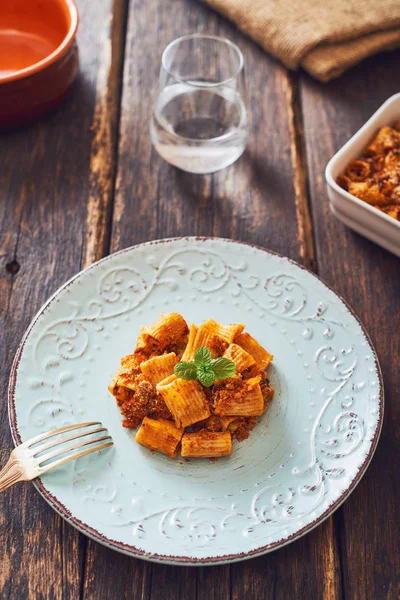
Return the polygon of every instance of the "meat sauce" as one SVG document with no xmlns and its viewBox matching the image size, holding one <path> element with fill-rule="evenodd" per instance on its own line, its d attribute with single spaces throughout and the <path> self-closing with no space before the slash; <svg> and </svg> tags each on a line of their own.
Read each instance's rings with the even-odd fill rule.
<svg viewBox="0 0 400 600">
<path fill-rule="evenodd" d="M 109 390 L 115 397 L 123 418 L 122 425 L 127 428 L 136 428 L 146 416 L 155 419 L 161 418 L 173 421 L 172 416 L 163 399 L 154 386 L 146 380 L 140 369 L 140 363 L 162 353 L 153 352 L 148 356 L 141 352 L 122 358 L 119 374 L 119 380 L 123 385 L 114 384 Z M 189 430 L 196 431 L 204 429 L 210 432 L 219 432 L 228 430 L 234 439 L 240 442 L 248 438 L 256 423 L 256 417 L 233 417 L 230 423 L 226 425 L 223 418 L 214 414 L 215 402 L 219 399 L 224 399 L 234 396 L 237 400 L 244 396 L 248 389 L 245 383 L 246 379 L 261 375 L 260 385 L 266 408 L 273 396 L 273 390 L 265 372 L 261 371 L 257 366 L 253 366 L 242 373 L 208 388 L 203 388 L 210 408 L 211 416 L 207 419 L 192 426 Z M 184 346 L 169 345 L 163 353 L 176 352 L 179 359 L 182 354 Z M 220 347 L 214 349 L 219 353 L 223 353 L 227 345 L 221 342 Z"/>
</svg>

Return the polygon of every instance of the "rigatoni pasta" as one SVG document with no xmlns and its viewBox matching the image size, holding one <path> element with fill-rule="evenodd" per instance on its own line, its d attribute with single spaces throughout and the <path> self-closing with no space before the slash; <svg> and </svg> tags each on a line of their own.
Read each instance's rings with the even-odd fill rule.
<svg viewBox="0 0 400 600">
<path fill-rule="evenodd" d="M 210 417 L 210 410 L 202 386 L 196 381 L 189 381 L 177 378 L 174 375 L 156 385 L 156 389 L 162 396 L 175 421 L 175 424 L 180 427 L 186 427 Z"/>
<path fill-rule="evenodd" d="M 151 325 L 142 335 L 149 336 L 157 341 L 160 350 L 164 350 L 169 344 L 172 344 L 186 336 L 189 330 L 186 322 L 179 313 L 171 313 L 167 315 L 163 313 L 160 318 Z"/>
<path fill-rule="evenodd" d="M 174 367 L 178 361 L 176 354 L 173 352 L 148 359 L 140 364 L 140 368 L 144 376 L 151 384 L 155 385 L 173 374 Z"/>
<path fill-rule="evenodd" d="M 259 366 L 260 369 L 263 370 L 267 368 L 273 359 L 273 355 L 267 351 L 248 333 L 240 333 L 234 337 L 235 343 L 242 348 L 251 355 Z"/>
<path fill-rule="evenodd" d="M 223 416 L 260 416 L 264 411 L 264 402 L 260 384 L 261 377 L 259 376 L 244 381 L 239 379 L 228 384 L 217 392 L 215 404 L 215 414 Z"/>
<path fill-rule="evenodd" d="M 263 414 L 273 398 L 274 390 L 270 383 L 266 370 L 273 359 L 272 355 L 244 329 L 244 324 L 222 324 L 211 318 L 199 325 L 191 324 L 189 328 L 184 318 L 178 313 L 163 314 L 151 326 L 142 326 L 133 353 L 121 359 L 121 365 L 109 387 L 123 416 L 122 426 L 129 428 L 139 427 L 135 439 L 141 445 L 175 458 L 180 449 L 182 456 L 189 458 L 214 458 L 232 453 L 232 440 L 241 441 L 246 440 L 256 423 L 256 418 Z"/>
<path fill-rule="evenodd" d="M 232 440 L 230 432 L 210 432 L 203 429 L 196 433 L 185 433 L 182 438 L 182 446 L 181 453 L 183 457 L 198 457 L 209 458 L 223 456 L 231 454 L 232 448 Z"/>
<path fill-rule="evenodd" d="M 189 331 L 187 344 L 181 358 L 182 361 L 188 361 L 193 360 L 195 352 L 197 348 L 195 344 L 196 337 L 198 328 L 195 324 L 189 326 Z"/>
<path fill-rule="evenodd" d="M 208 331 L 215 336 L 228 344 L 232 343 L 236 335 L 242 332 L 245 326 L 241 324 L 235 324 L 226 326 L 219 323 L 212 319 L 210 319 L 203 324 L 199 327 L 205 331 Z"/>
<path fill-rule="evenodd" d="M 175 457 L 177 454 L 177 447 L 180 442 L 184 432 L 183 428 L 179 428 L 169 421 L 161 418 L 156 420 L 145 417 L 142 422 L 140 427 L 135 437 L 135 441 L 145 446 L 163 453 L 171 457 Z"/>
<path fill-rule="evenodd" d="M 231 343 L 228 347 L 223 356 L 232 360 L 236 367 L 237 372 L 240 373 L 245 370 L 256 364 L 255 358 L 241 347 L 235 343 Z"/>
<path fill-rule="evenodd" d="M 194 337 L 190 350 L 186 359 L 184 360 L 193 360 L 196 350 L 201 347 L 205 347 L 209 349 L 214 357 L 217 357 L 220 353 L 222 347 L 223 341 L 217 335 L 215 330 L 211 327 L 204 324 L 197 328 L 196 329 L 196 334 Z"/>
</svg>

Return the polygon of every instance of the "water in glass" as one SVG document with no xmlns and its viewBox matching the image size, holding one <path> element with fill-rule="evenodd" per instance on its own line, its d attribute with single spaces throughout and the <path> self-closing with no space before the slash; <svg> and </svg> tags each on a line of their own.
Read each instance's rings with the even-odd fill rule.
<svg viewBox="0 0 400 600">
<path fill-rule="evenodd" d="M 175 41 L 164 52 L 158 93 L 155 102 L 150 130 L 154 147 L 165 160 L 183 170 L 194 173 L 210 173 L 228 166 L 239 158 L 247 145 L 247 116 L 244 98 L 244 86 L 241 54 L 238 48 L 227 40 L 195 34 Z"/>
<path fill-rule="evenodd" d="M 156 102 L 151 130 L 153 144 L 160 155 L 170 163 L 186 171 L 197 173 L 210 173 L 229 166 L 241 156 L 247 144 L 246 119 L 246 108 L 238 92 L 230 88 L 198 87 L 192 84 L 176 83 L 163 89 Z"/>
</svg>

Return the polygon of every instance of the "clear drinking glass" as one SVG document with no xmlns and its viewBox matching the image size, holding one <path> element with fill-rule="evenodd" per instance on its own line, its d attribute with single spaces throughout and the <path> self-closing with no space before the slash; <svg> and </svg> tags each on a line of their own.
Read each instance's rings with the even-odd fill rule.
<svg viewBox="0 0 400 600">
<path fill-rule="evenodd" d="M 247 115 L 245 103 L 245 87 L 243 65 L 243 56 L 239 48 L 229 40 L 209 35 L 195 34 L 179 38 L 170 43 L 163 53 L 159 84 L 151 124 L 151 137 L 155 148 L 166 161 L 183 170 L 193 173 L 210 173 L 229 166 L 241 156 L 247 144 Z"/>
</svg>

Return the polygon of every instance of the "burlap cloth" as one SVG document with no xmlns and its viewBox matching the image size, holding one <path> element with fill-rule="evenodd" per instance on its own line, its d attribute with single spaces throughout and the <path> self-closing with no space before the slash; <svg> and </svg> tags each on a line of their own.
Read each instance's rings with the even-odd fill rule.
<svg viewBox="0 0 400 600">
<path fill-rule="evenodd" d="M 203 0 L 233 21 L 237 26 L 249 35 L 267 51 L 277 57 L 290 69 L 295 69 L 301 66 L 313 76 L 323 82 L 338 76 L 351 66 L 368 56 L 383 50 L 388 50 L 400 46 L 400 0 Z"/>
</svg>

